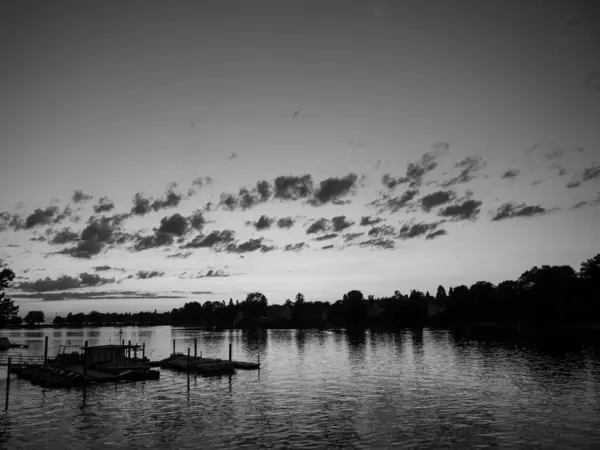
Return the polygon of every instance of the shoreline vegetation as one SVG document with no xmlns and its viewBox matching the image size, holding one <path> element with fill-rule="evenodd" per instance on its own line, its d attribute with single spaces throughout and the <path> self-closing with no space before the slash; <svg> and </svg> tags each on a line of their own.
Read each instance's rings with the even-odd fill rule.
<svg viewBox="0 0 600 450">
<path fill-rule="evenodd" d="M 404 328 L 432 327 L 450 329 L 460 334 L 489 333 L 495 335 L 534 337 L 578 337 L 588 341 L 600 342 L 600 254 L 582 263 L 578 272 L 568 265 L 532 267 L 515 280 L 507 280 L 496 285 L 480 280 L 469 287 L 462 285 L 446 289 L 440 285 L 434 295 L 413 289 L 407 295 L 396 290 L 392 296 L 376 298 L 370 294 L 366 299 L 360 291 L 353 289 L 334 302 L 308 302 L 300 292 L 293 301 L 289 299 L 283 304 L 269 304 L 266 296 L 259 292 L 249 293 L 244 301 L 221 301 L 191 302 L 167 312 L 111 313 L 89 312 L 54 317 L 52 324 L 45 324 L 42 311 L 30 311 L 23 319 L 18 314 L 18 308 L 3 292 L 15 275 L 10 269 L 4 269 L 0 274 L 0 327 L 11 328 L 122 326 L 185 326 L 211 330 L 244 329 L 306 329 L 393 330 Z"/>
</svg>

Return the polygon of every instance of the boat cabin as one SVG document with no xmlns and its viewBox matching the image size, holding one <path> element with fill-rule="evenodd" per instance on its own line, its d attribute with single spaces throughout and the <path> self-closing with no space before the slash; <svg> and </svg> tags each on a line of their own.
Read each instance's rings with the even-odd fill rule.
<svg viewBox="0 0 600 450">
<path fill-rule="evenodd" d="M 87 352 L 84 358 L 85 363 L 87 368 L 96 367 L 94 366 L 109 364 L 118 366 L 123 364 L 131 358 L 131 350 L 134 350 L 137 355 L 138 345 L 99 345 L 97 346 L 93 346 L 87 347 Z"/>
</svg>

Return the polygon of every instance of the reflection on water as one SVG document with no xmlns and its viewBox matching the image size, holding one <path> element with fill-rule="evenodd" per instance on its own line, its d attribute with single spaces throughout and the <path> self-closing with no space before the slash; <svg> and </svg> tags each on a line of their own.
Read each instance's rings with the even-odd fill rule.
<svg viewBox="0 0 600 450">
<path fill-rule="evenodd" d="M 268 330 L 214 332 L 179 328 L 159 327 L 155 328 L 99 328 L 79 330 L 6 330 L 0 334 L 16 341 L 30 343 L 29 349 L 11 349 L 2 353 L 43 355 L 44 337 L 49 335 L 49 354 L 54 354 L 68 342 L 82 346 L 85 340 L 101 344 L 123 340 L 146 345 L 148 357 L 155 360 L 170 355 L 173 339 L 179 352 L 193 351 L 194 340 L 205 356 L 228 358 L 228 344 L 232 343 L 233 359 L 255 361 L 260 355 L 262 370 L 214 378 L 190 376 L 163 370 L 160 381 L 105 385 L 69 390 L 46 390 L 13 377 L 9 413 L 0 415 L 0 448 L 198 448 L 198 441 L 206 448 L 299 448 L 471 448 L 477 446 L 515 448 L 600 448 L 600 352 L 595 348 L 550 348 L 459 338 L 443 331 L 412 329 L 397 333 L 371 332 Z M 0 392 L 4 392 L 5 369 L 0 367 Z"/>
</svg>

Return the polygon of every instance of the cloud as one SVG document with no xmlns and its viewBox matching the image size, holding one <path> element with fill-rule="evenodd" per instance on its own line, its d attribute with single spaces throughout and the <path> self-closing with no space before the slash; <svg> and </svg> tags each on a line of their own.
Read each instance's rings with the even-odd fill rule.
<svg viewBox="0 0 600 450">
<path fill-rule="evenodd" d="M 324 218 L 320 218 L 312 223 L 306 230 L 306 234 L 312 234 L 329 230 L 329 222 L 328 220 Z"/>
<path fill-rule="evenodd" d="M 596 179 L 600 179 L 600 164 L 594 163 L 589 167 L 585 168 L 581 174 L 575 176 L 567 185 L 568 188 L 572 188 L 580 186 L 583 183 L 592 180 Z"/>
<path fill-rule="evenodd" d="M 203 278 L 218 278 L 229 277 L 232 275 L 228 273 L 227 273 L 223 270 L 219 269 L 215 270 L 216 269 L 210 269 L 205 272 L 200 272 L 196 274 L 192 275 L 191 279 L 192 278 L 198 279 Z"/>
<path fill-rule="evenodd" d="M 195 178 L 192 182 L 192 186 L 197 187 L 199 188 L 205 186 L 210 185 L 212 184 L 212 180 L 210 177 L 206 176 L 204 177 L 199 177 Z"/>
<path fill-rule="evenodd" d="M 329 250 L 334 248 L 334 245 L 330 244 L 331 245 L 326 245 L 322 247 L 321 246 L 321 250 Z"/>
<path fill-rule="evenodd" d="M 377 217 L 373 218 L 369 216 L 363 216 L 360 221 L 360 226 L 368 226 L 376 224 L 381 222 L 384 219 Z"/>
<path fill-rule="evenodd" d="M 441 184 L 445 187 L 468 182 L 475 178 L 474 173 L 480 170 L 486 166 L 485 161 L 479 156 L 470 156 L 455 164 L 455 168 L 460 168 L 461 170 L 459 174 L 453 178 Z"/>
<path fill-rule="evenodd" d="M 48 243 L 55 245 L 64 244 L 77 241 L 79 238 L 79 234 L 74 232 L 69 228 L 64 228 L 56 233 Z"/>
<path fill-rule="evenodd" d="M 90 222 L 86 228 L 82 231 L 76 246 L 62 250 L 58 254 L 67 254 L 75 258 L 81 258 L 88 259 L 101 252 L 104 247 L 108 244 L 119 243 L 123 241 L 124 236 L 120 231 L 120 224 L 124 219 L 124 215 L 116 215 L 112 217 L 90 218 Z"/>
<path fill-rule="evenodd" d="M 97 266 L 93 267 L 93 270 L 99 272 L 104 271 L 115 270 L 119 271 L 123 271 L 125 270 L 121 268 L 117 268 L 106 265 L 101 265 L 103 266 Z"/>
<path fill-rule="evenodd" d="M 154 211 L 158 211 L 162 209 L 177 207 L 182 199 L 182 195 L 175 192 L 173 187 L 176 187 L 176 183 L 173 183 L 169 189 L 165 193 L 164 197 L 160 199 L 157 199 L 152 202 L 151 207 Z"/>
<path fill-rule="evenodd" d="M 177 236 L 183 236 L 187 232 L 189 224 L 187 219 L 180 214 L 176 213 L 171 216 L 162 218 L 157 233 L 167 234 Z"/>
<path fill-rule="evenodd" d="M 135 275 L 135 278 L 140 279 L 148 279 L 160 277 L 162 277 L 166 274 L 164 272 L 156 271 L 139 270 Z M 130 277 L 134 277 L 132 276 L 130 275 Z"/>
<path fill-rule="evenodd" d="M 341 215 L 343 216 L 336 216 L 331 219 L 334 231 L 339 232 L 354 225 L 354 222 L 349 220 L 345 216 Z"/>
<path fill-rule="evenodd" d="M 25 219 L 24 228 L 29 229 L 41 225 L 47 225 L 60 222 L 65 218 L 71 215 L 71 211 L 69 207 L 64 208 L 62 214 L 57 206 L 49 206 L 44 209 L 37 209 Z M 15 229 L 20 226 L 16 221 L 17 218 L 13 216 L 10 221 L 15 225 Z"/>
<path fill-rule="evenodd" d="M 553 210 L 548 210 L 540 205 L 526 205 L 523 203 L 519 204 L 509 203 L 505 203 L 501 206 L 500 206 L 492 218 L 492 221 L 497 221 L 510 218 L 523 217 L 529 217 L 541 215 L 545 215 Z"/>
<path fill-rule="evenodd" d="M 400 230 L 398 237 L 404 240 L 414 238 L 432 232 L 436 230 L 440 223 L 441 222 L 427 223 L 422 223 L 411 223 L 403 225 Z"/>
<path fill-rule="evenodd" d="M 355 173 L 351 173 L 346 176 L 339 178 L 332 177 L 320 182 L 319 188 L 314 193 L 314 199 L 309 203 L 314 206 L 318 206 L 337 200 L 349 194 L 356 184 L 358 177 Z"/>
<path fill-rule="evenodd" d="M 395 236 L 397 232 L 395 228 L 392 226 L 388 225 L 384 225 L 383 226 L 373 227 L 367 234 L 371 237 L 378 237 L 376 238 Z"/>
<path fill-rule="evenodd" d="M 173 235 L 164 233 L 155 233 L 154 235 L 142 236 L 137 236 L 137 241 L 132 248 L 136 251 L 141 251 L 154 248 L 171 245 L 174 241 Z"/>
<path fill-rule="evenodd" d="M 359 247 L 370 247 L 382 249 L 388 249 L 390 250 L 395 248 L 395 243 L 392 239 L 376 238 L 372 239 L 358 243 Z"/>
<path fill-rule="evenodd" d="M 333 239 L 339 236 L 338 235 L 337 233 L 331 233 L 329 234 L 323 235 L 315 238 L 315 241 L 321 241 Z"/>
<path fill-rule="evenodd" d="M 78 291 L 74 292 L 50 293 L 41 296 L 44 301 L 58 301 L 72 299 L 78 300 L 89 299 L 144 299 L 149 298 L 176 299 L 186 298 L 191 294 L 212 294 L 212 292 L 192 292 L 179 295 L 134 291 L 107 291 L 85 292 Z M 40 294 L 30 294 L 14 293 L 10 296 L 17 298 L 32 298 L 36 299 L 40 297 Z"/>
<path fill-rule="evenodd" d="M 103 278 L 96 274 L 91 274 L 83 272 L 77 277 L 71 277 L 67 275 L 64 275 L 54 279 L 48 277 L 31 282 L 22 282 L 17 287 L 23 291 L 29 292 L 33 291 L 38 292 L 42 292 L 59 291 L 71 289 L 78 289 L 84 287 L 90 287 L 113 283 L 115 282 L 115 278 Z"/>
<path fill-rule="evenodd" d="M 148 213 L 152 210 L 151 205 L 150 207 L 151 198 L 145 198 L 141 192 L 137 192 L 132 200 L 134 205 L 131 210 L 131 214 L 138 215 L 144 215 Z"/>
<path fill-rule="evenodd" d="M 434 145 L 431 151 L 424 153 L 419 161 L 408 163 L 405 176 L 394 178 L 387 174 L 382 177 L 382 183 L 387 187 L 391 189 L 401 184 L 409 182 L 410 187 L 417 187 L 421 185 L 424 175 L 434 170 L 438 165 L 437 160 L 445 154 L 449 149 L 449 144 L 441 142 Z"/>
<path fill-rule="evenodd" d="M 428 234 L 427 234 L 426 238 L 427 240 L 431 240 L 441 236 L 447 235 L 448 233 L 446 230 L 440 229 L 438 230 L 437 230 Z"/>
<path fill-rule="evenodd" d="M 280 228 L 284 228 L 288 229 L 292 227 L 293 226 L 295 222 L 293 218 L 291 217 L 282 217 L 284 218 L 279 218 L 277 221 L 277 226 Z"/>
<path fill-rule="evenodd" d="M 251 239 L 238 245 L 234 243 L 228 244 L 226 251 L 233 253 L 243 253 L 252 252 L 258 250 L 262 252 L 267 252 L 275 249 L 275 246 L 269 246 L 264 244 L 264 238 L 260 237 L 262 238 Z"/>
<path fill-rule="evenodd" d="M 179 252 L 172 254 L 166 256 L 166 258 L 179 259 L 185 259 L 192 255 L 192 252 L 188 252 Z"/>
<path fill-rule="evenodd" d="M 480 212 L 480 208 L 483 202 L 476 200 L 470 199 L 457 204 L 448 206 L 444 208 L 438 212 L 438 216 L 443 217 L 448 217 L 455 221 L 462 220 L 472 220 L 476 219 Z"/>
<path fill-rule="evenodd" d="M 357 238 L 364 235 L 366 233 L 362 232 L 359 232 L 355 233 L 348 233 L 342 236 L 345 242 L 349 242 L 356 239 Z"/>
<path fill-rule="evenodd" d="M 272 225 L 275 219 L 271 218 L 266 215 L 261 215 L 259 219 L 256 221 L 251 223 L 257 231 L 260 231 L 265 229 L 269 229 Z"/>
<path fill-rule="evenodd" d="M 409 189 L 400 196 L 396 196 L 392 197 L 386 194 L 379 199 L 372 203 L 379 207 L 378 211 L 379 213 L 387 211 L 391 213 L 394 213 L 407 206 L 408 206 L 413 199 L 418 193 L 418 189 Z"/>
<path fill-rule="evenodd" d="M 82 190 L 79 189 L 75 190 L 72 196 L 72 202 L 77 203 L 84 202 L 93 198 L 93 196 L 85 193 Z"/>
<path fill-rule="evenodd" d="M 235 240 L 235 232 L 231 230 L 222 230 L 220 231 L 213 231 L 207 235 L 200 235 L 196 236 L 193 240 L 185 245 L 184 248 L 212 248 L 219 249 L 225 245 L 231 243 Z"/>
<path fill-rule="evenodd" d="M 97 204 L 93 206 L 94 212 L 98 214 L 104 212 L 109 212 L 115 207 L 113 202 L 106 197 L 102 197 L 98 200 L 98 204 Z"/>
<path fill-rule="evenodd" d="M 193 229 L 197 230 L 201 230 L 206 222 L 206 221 L 201 210 L 196 210 L 188 217 L 189 224 Z"/>
<path fill-rule="evenodd" d="M 420 203 L 423 210 L 427 212 L 436 207 L 448 202 L 452 201 L 455 197 L 455 193 L 452 191 L 439 191 L 426 195 L 420 199 Z"/>
<path fill-rule="evenodd" d="M 501 176 L 502 179 L 513 178 L 517 177 L 520 173 L 520 171 L 516 169 L 508 169 L 507 171 L 503 173 L 502 178 Z"/>
<path fill-rule="evenodd" d="M 308 174 L 300 176 L 279 176 L 274 181 L 273 189 L 275 198 L 285 200 L 295 200 L 308 197 L 313 191 L 313 185 L 312 176 Z"/>
<path fill-rule="evenodd" d="M 308 247 L 308 244 L 304 243 L 306 242 L 301 242 L 299 243 L 293 244 L 289 244 L 284 247 L 283 251 L 300 251 L 303 249 Z"/>
<path fill-rule="evenodd" d="M 257 185 L 256 190 L 259 196 L 259 200 L 262 202 L 266 202 L 270 198 L 272 194 L 271 187 L 268 181 L 263 180 L 258 182 L 257 181 Z"/>
</svg>

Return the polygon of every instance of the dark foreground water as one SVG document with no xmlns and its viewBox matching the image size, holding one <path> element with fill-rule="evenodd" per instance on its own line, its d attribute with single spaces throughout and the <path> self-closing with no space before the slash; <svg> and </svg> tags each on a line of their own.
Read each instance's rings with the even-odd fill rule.
<svg viewBox="0 0 600 450">
<path fill-rule="evenodd" d="M 192 377 L 188 390 L 187 375 L 163 370 L 159 381 L 104 385 L 70 390 L 48 390 L 12 377 L 9 413 L 0 412 L 0 449 L 192 448 L 469 448 L 600 448 L 600 351 L 584 347 L 551 351 L 543 348 L 504 343 L 454 339 L 448 332 L 430 330 L 381 333 L 348 334 L 343 331 L 277 331 L 212 333 L 160 327 L 123 329 L 123 339 L 146 344 L 152 360 L 168 356 L 175 338 L 178 351 L 186 352 L 195 336 L 204 355 L 227 357 L 227 344 L 232 341 L 235 359 L 254 360 L 260 355 L 262 370 L 215 378 Z M 87 339 L 91 344 L 119 342 L 119 328 L 75 330 L 2 331 L 0 335 L 32 345 L 28 350 L 11 349 L 10 353 L 42 354 L 44 335 L 50 336 L 50 354 L 55 354 L 61 344 L 81 344 Z M 1 368 L 0 397 L 4 403 L 6 368 Z"/>
</svg>

